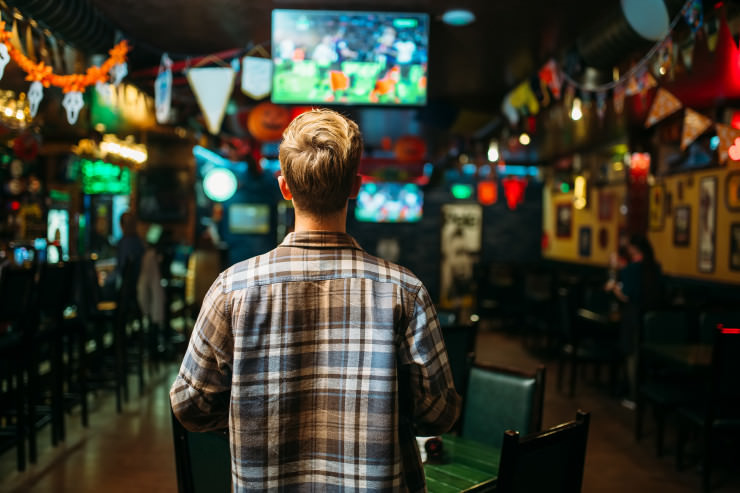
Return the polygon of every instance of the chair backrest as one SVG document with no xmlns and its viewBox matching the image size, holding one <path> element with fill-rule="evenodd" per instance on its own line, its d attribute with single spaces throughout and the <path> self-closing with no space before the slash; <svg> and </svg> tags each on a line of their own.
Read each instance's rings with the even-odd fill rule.
<svg viewBox="0 0 740 493">
<path fill-rule="evenodd" d="M 467 389 L 468 379 L 471 367 L 474 360 L 474 350 L 477 333 L 477 325 L 466 326 L 460 325 L 442 325 L 441 329 L 456 390 L 459 394 L 464 396 Z"/>
<path fill-rule="evenodd" d="M 519 433 L 509 430 L 505 432 L 500 459 L 496 491 L 500 493 L 524 493 L 546 491 L 550 493 L 577 493 L 581 491 L 590 415 L 579 410 L 575 420 L 554 427 L 547 430 L 520 438 Z"/>
<path fill-rule="evenodd" d="M 532 374 L 513 369 L 481 364 L 476 364 L 471 370 L 467 389 L 462 427 L 462 435 L 467 438 L 491 445 L 497 448 L 501 446 L 501 437 L 505 430 L 513 429 L 526 434 L 541 430 L 544 396 L 545 368 L 540 366 Z"/>
<path fill-rule="evenodd" d="M 20 322 L 22 317 L 26 316 L 31 306 L 34 282 L 34 270 L 12 266 L 3 268 L 0 278 L 0 321 L 13 323 Z"/>
<path fill-rule="evenodd" d="M 186 430 L 171 412 L 178 489 L 178 493 L 231 493 L 231 462 L 228 436 L 226 431 L 220 432 L 197 433 Z"/>
<path fill-rule="evenodd" d="M 662 344 L 676 344 L 687 343 L 689 339 L 689 327 L 686 314 L 682 311 L 654 310 L 646 313 L 643 317 L 643 342 L 657 343 Z"/>
</svg>

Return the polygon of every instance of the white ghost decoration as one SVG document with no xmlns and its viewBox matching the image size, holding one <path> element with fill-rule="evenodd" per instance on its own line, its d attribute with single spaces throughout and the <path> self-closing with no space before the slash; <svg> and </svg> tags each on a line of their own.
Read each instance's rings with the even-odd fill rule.
<svg viewBox="0 0 740 493">
<path fill-rule="evenodd" d="M 10 62 L 10 57 L 7 46 L 3 43 L 0 43 L 0 79 L 3 76 L 5 67 Z"/>
<path fill-rule="evenodd" d="M 128 74 L 128 70 L 127 63 L 123 62 L 115 65 L 111 68 L 110 73 L 111 82 L 114 86 L 118 86 L 126 75 Z"/>
<path fill-rule="evenodd" d="M 29 103 L 30 114 L 32 118 L 35 117 L 38 111 L 40 103 L 43 98 L 43 84 L 39 81 L 35 81 L 31 83 L 27 96 Z"/>
<path fill-rule="evenodd" d="M 111 104 L 113 100 L 113 90 L 114 92 L 113 85 L 102 82 L 96 82 L 96 90 L 103 101 L 107 104 Z"/>
<path fill-rule="evenodd" d="M 77 91 L 73 91 L 65 94 L 62 103 L 67 113 L 68 122 L 73 125 L 77 121 L 80 111 L 84 105 L 82 93 Z"/>
</svg>

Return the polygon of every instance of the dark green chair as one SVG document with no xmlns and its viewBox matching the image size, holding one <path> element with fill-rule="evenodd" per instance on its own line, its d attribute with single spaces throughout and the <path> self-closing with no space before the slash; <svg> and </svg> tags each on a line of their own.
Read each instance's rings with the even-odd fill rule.
<svg viewBox="0 0 740 493">
<path fill-rule="evenodd" d="M 215 432 L 198 433 L 187 431 L 171 412 L 173 431 L 178 493 L 231 493 L 231 460 L 228 434 L 227 430 Z"/>
<path fill-rule="evenodd" d="M 514 369 L 476 363 L 471 369 L 463 413 L 462 436 L 497 448 L 501 447 L 501 437 L 506 430 L 516 430 L 524 434 L 535 432 L 541 429 L 545 379 L 545 368 L 541 365 L 532 374 Z"/>
<path fill-rule="evenodd" d="M 696 383 L 692 376 L 682 369 L 666 367 L 661 361 L 655 361 L 647 354 L 641 352 L 639 362 L 635 422 L 635 438 L 638 442 L 642 438 L 644 415 L 647 407 L 652 407 L 656 430 L 656 454 L 661 457 L 663 449 L 664 428 L 666 417 L 682 403 L 688 402 L 695 393 Z M 642 344 L 685 344 L 689 342 L 689 326 L 685 313 L 681 311 L 649 311 L 643 316 Z"/>
<path fill-rule="evenodd" d="M 467 325 L 461 325 L 456 323 L 456 316 L 450 317 L 446 315 L 450 312 L 440 312 L 439 317 L 441 328 L 456 391 L 462 396 L 466 395 L 470 370 L 475 359 L 475 353 L 474 351 L 477 334 L 477 324 Z M 455 430 L 459 432 L 459 423 Z"/>
<path fill-rule="evenodd" d="M 504 435 L 499 467 L 496 492 L 501 493 L 524 493 L 537 492 L 560 493 L 579 493 L 581 490 L 590 417 L 589 413 L 578 410 L 576 420 L 553 427 L 547 430 L 520 438 L 519 432 L 507 430 Z"/>
</svg>

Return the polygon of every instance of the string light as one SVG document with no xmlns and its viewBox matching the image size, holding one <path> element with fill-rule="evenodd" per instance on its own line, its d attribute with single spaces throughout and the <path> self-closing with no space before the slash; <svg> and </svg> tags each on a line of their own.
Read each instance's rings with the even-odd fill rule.
<svg viewBox="0 0 740 493">
<path fill-rule="evenodd" d="M 570 117 L 573 121 L 577 121 L 581 119 L 583 115 L 582 110 L 582 104 L 581 99 L 577 97 L 573 99 L 572 108 L 570 113 Z"/>
<path fill-rule="evenodd" d="M 499 149 L 498 142 L 492 139 L 489 144 L 487 155 L 489 162 L 494 162 L 498 161 L 500 156 L 499 153 Z"/>
<path fill-rule="evenodd" d="M 526 146 L 530 144 L 531 140 L 530 136 L 525 132 L 523 132 L 519 137 L 519 142 L 522 146 Z"/>
</svg>

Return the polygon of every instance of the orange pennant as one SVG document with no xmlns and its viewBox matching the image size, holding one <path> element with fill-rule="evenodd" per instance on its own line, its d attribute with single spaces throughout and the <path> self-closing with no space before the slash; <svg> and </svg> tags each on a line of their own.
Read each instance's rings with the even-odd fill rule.
<svg viewBox="0 0 740 493">
<path fill-rule="evenodd" d="M 711 119 L 689 108 L 686 108 L 684 119 L 680 148 L 683 151 L 692 143 L 696 140 L 696 138 L 709 128 L 713 123 Z"/>
<path fill-rule="evenodd" d="M 650 127 L 682 108 L 682 103 L 672 94 L 668 91 L 659 87 L 645 123 L 645 127 Z"/>
<path fill-rule="evenodd" d="M 716 129 L 719 140 L 719 145 L 717 149 L 718 155 L 718 160 L 720 164 L 725 164 L 728 159 L 728 151 L 735 143 L 736 139 L 740 138 L 740 130 L 728 125 L 722 124 L 716 124 Z"/>
</svg>

